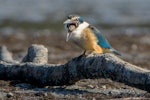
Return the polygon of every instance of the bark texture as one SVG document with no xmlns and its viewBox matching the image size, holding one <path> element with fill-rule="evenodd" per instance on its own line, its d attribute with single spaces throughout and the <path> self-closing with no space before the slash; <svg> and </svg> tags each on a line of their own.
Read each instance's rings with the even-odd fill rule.
<svg viewBox="0 0 150 100">
<path fill-rule="evenodd" d="M 32 45 L 28 50 L 28 52 L 22 63 L 12 63 L 4 62 L 4 60 L 0 62 L 0 79 L 3 80 L 19 80 L 42 86 L 51 85 L 49 86 L 64 85 L 68 85 L 73 84 L 79 80 L 81 79 L 85 79 L 92 78 L 90 79 L 97 78 L 109 78 L 115 81 L 118 81 L 129 85 L 135 87 L 145 90 L 150 92 L 150 70 L 143 69 L 141 68 L 124 61 L 114 55 L 109 53 L 97 55 L 82 56 L 76 57 L 69 61 L 65 64 L 46 64 L 47 62 L 47 49 L 43 46 L 36 45 Z"/>
</svg>

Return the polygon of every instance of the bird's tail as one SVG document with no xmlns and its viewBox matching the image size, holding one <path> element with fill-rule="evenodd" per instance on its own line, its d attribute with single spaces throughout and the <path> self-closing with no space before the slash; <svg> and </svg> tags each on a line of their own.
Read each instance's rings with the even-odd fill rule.
<svg viewBox="0 0 150 100">
<path fill-rule="evenodd" d="M 119 52 L 113 48 L 111 48 L 110 51 L 117 55 L 121 56 L 120 52 Z"/>
</svg>

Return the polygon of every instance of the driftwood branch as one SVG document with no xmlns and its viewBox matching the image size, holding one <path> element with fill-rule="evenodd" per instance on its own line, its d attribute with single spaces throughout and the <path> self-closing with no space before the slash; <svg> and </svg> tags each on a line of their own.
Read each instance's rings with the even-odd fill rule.
<svg viewBox="0 0 150 100">
<path fill-rule="evenodd" d="M 73 84 L 79 80 L 81 79 L 94 78 L 109 78 L 115 81 L 118 81 L 129 85 L 135 87 L 145 90 L 150 92 L 150 70 L 143 69 L 134 65 L 128 63 L 113 55 L 108 53 L 104 54 L 97 55 L 81 56 L 74 58 L 67 63 L 65 64 L 56 64 L 54 65 L 50 64 L 46 64 L 47 62 L 47 50 L 44 46 L 40 45 L 33 45 L 28 49 L 28 53 L 22 61 L 24 62 L 18 63 L 8 63 L 8 58 L 6 63 L 4 57 L 0 57 L 1 62 L 0 63 L 0 79 L 3 80 L 19 80 L 30 83 L 43 86 L 50 85 L 52 86 L 57 85 L 66 85 Z M 11 57 L 11 62 L 13 61 Z M 5 50 L 7 50 L 6 48 L 5 46 Z"/>
</svg>

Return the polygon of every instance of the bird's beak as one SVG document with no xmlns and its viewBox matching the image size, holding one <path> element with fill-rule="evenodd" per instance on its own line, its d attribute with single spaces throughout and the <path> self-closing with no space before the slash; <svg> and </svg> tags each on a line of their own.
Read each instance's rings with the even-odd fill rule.
<svg viewBox="0 0 150 100">
<path fill-rule="evenodd" d="M 62 24 L 68 24 L 73 22 L 69 19 L 68 19 Z"/>
</svg>

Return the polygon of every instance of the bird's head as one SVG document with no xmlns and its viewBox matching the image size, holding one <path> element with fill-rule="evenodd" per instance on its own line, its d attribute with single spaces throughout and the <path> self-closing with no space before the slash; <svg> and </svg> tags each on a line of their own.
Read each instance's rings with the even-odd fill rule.
<svg viewBox="0 0 150 100">
<path fill-rule="evenodd" d="M 64 23 L 65 29 L 66 29 L 68 33 L 67 32 L 67 37 L 66 41 L 68 41 L 71 36 L 71 33 L 77 28 L 78 28 L 79 25 L 83 23 L 83 18 L 81 16 L 75 15 L 69 15 L 68 18 Z"/>
</svg>

